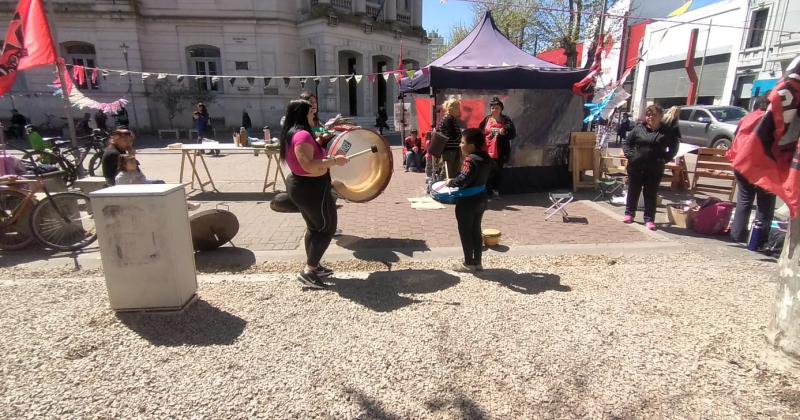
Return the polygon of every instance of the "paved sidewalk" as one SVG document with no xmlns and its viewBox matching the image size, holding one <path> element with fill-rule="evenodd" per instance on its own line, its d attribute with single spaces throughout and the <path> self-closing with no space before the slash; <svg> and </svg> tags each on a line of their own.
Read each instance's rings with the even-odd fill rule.
<svg viewBox="0 0 800 420">
<path fill-rule="evenodd" d="M 392 181 L 384 193 L 369 203 L 351 203 L 340 201 L 339 226 L 343 233 L 334 243 L 348 250 L 367 249 L 403 249 L 423 251 L 443 247 L 459 247 L 459 242 L 453 206 L 447 206 L 443 209 L 421 211 L 412 209 L 408 198 L 425 196 L 424 174 L 404 172 L 396 158 Z M 260 192 L 266 163 L 266 158 L 241 153 L 205 159 L 220 193 L 195 191 L 190 193 L 190 199 L 204 204 L 199 211 L 220 205 L 236 214 L 240 223 L 240 232 L 234 240 L 235 245 L 254 251 L 302 249 L 302 239 L 305 228 L 300 214 L 275 213 L 269 207 L 269 201 L 275 194 Z M 599 244 L 641 242 L 655 239 L 633 226 L 627 226 L 601 209 L 600 205 L 585 200 L 570 204 L 569 211 L 575 222 L 565 223 L 557 216 L 545 222 L 543 212 L 549 204 L 545 194 L 527 194 L 502 197 L 491 202 L 483 223 L 484 228 L 497 228 L 503 233 L 502 244 L 508 246 L 558 244 Z M 178 181 L 179 153 L 141 153 L 140 157 L 146 176 L 174 182 Z M 280 182 L 277 190 L 284 190 Z M 399 158 L 399 150 L 394 154 Z"/>
</svg>

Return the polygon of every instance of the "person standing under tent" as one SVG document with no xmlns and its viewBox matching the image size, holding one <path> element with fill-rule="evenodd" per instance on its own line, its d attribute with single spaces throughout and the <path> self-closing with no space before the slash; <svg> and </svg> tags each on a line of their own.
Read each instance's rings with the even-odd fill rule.
<svg viewBox="0 0 800 420">
<path fill-rule="evenodd" d="M 644 221 L 648 230 L 656 230 L 655 217 L 657 202 L 657 193 L 664 171 L 665 163 L 673 160 L 678 151 L 680 142 L 680 134 L 676 127 L 662 123 L 664 112 L 660 105 L 651 105 L 646 108 L 644 123 L 638 123 L 628 135 L 623 144 L 623 152 L 628 161 L 627 169 L 629 182 L 626 203 L 625 215 L 623 222 L 629 224 L 633 222 L 638 204 L 640 194 L 644 193 Z"/>
<path fill-rule="evenodd" d="M 460 146 L 461 132 L 460 124 L 458 120 L 461 114 L 461 101 L 457 99 L 449 99 L 443 104 L 443 108 L 445 115 L 438 125 L 437 131 L 447 138 L 444 150 L 442 154 L 443 168 L 442 179 L 455 176 L 460 169 L 462 159 Z"/>
<path fill-rule="evenodd" d="M 108 131 L 107 122 L 107 117 L 105 113 L 101 110 L 97 110 L 94 116 L 94 119 L 98 130 L 99 129 L 103 131 L 103 132 L 107 132 Z"/>
<path fill-rule="evenodd" d="M 252 136 L 251 130 L 252 126 L 252 122 L 249 115 L 246 110 L 243 110 L 241 127 L 244 127 L 247 132 L 248 137 Z"/>
<path fill-rule="evenodd" d="M 490 114 L 483 119 L 478 128 L 483 130 L 486 140 L 486 150 L 493 163 L 492 174 L 488 183 L 487 188 L 495 197 L 499 196 L 499 192 L 502 181 L 502 173 L 503 165 L 508 162 L 510 155 L 510 140 L 516 137 L 516 130 L 512 121 L 507 115 L 503 114 L 504 105 L 497 96 L 490 101 Z"/>
<path fill-rule="evenodd" d="M 12 109 L 12 116 L 10 121 L 10 125 L 8 131 L 10 136 L 14 138 L 23 139 L 25 132 L 25 127 L 27 124 L 27 118 L 23 115 L 16 109 Z"/>
<path fill-rule="evenodd" d="M 115 128 L 126 127 L 124 128 L 129 128 L 129 121 L 128 114 L 125 107 L 120 107 L 120 109 L 116 112 L 114 116 L 115 124 Z"/>
</svg>

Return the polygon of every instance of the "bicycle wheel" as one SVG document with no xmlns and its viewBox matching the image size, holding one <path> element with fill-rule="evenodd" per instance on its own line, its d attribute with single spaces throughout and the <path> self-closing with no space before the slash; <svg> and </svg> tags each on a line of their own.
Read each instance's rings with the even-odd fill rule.
<svg viewBox="0 0 800 420">
<path fill-rule="evenodd" d="M 60 170 L 64 172 L 63 179 L 67 187 L 72 186 L 77 178 L 77 171 L 73 165 L 63 158 L 59 156 L 46 151 L 30 151 L 23 154 L 22 160 L 26 162 L 33 162 L 38 165 L 45 165 L 56 166 Z"/>
<path fill-rule="evenodd" d="M 29 207 L 25 212 L 24 216 L 12 221 L 13 216 L 18 213 L 20 205 L 24 202 L 26 195 L 21 192 L 13 190 L 0 190 L 0 249 L 7 250 L 17 250 L 27 247 L 33 240 L 29 224 L 30 214 Z"/>
<path fill-rule="evenodd" d="M 102 159 L 104 152 L 100 151 L 94 154 L 91 158 L 89 162 L 89 168 L 88 168 L 90 176 L 102 176 L 101 165 L 102 167 Z"/>
<path fill-rule="evenodd" d="M 82 249 L 96 240 L 96 232 L 90 200 L 85 194 L 74 192 L 53 194 L 43 200 L 33 208 L 31 215 L 31 229 L 34 236 L 46 247 L 64 251 Z"/>
</svg>

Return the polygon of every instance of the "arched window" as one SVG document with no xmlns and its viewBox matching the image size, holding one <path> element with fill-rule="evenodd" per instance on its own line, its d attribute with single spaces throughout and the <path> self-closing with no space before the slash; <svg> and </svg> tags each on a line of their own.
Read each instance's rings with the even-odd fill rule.
<svg viewBox="0 0 800 420">
<path fill-rule="evenodd" d="M 82 42 L 66 42 L 62 44 L 62 50 L 67 64 L 80 65 L 89 68 L 96 68 L 96 51 L 93 44 Z M 78 82 L 78 88 L 85 89 L 91 87 L 91 89 L 99 89 L 99 76 L 96 81 L 92 81 L 92 70 L 86 70 L 83 84 Z"/>
<path fill-rule="evenodd" d="M 222 74 L 220 49 L 216 47 L 207 45 L 195 45 L 187 48 L 188 67 L 189 71 L 196 75 L 207 76 L 197 80 L 197 85 L 200 90 L 218 92 L 222 91 L 222 84 L 217 81 L 213 80 L 213 77 Z"/>
</svg>

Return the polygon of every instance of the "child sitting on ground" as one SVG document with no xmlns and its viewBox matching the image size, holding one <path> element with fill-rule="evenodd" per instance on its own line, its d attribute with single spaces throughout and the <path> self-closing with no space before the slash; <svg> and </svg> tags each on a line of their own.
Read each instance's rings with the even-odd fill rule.
<svg viewBox="0 0 800 420">
<path fill-rule="evenodd" d="M 455 207 L 455 213 L 457 221 L 459 234 L 464 254 L 464 262 L 455 267 L 455 271 L 462 272 L 471 272 L 483 270 L 481 261 L 482 255 L 482 232 L 481 223 L 483 215 L 487 207 L 488 197 L 486 190 L 486 185 L 491 172 L 491 160 L 487 153 L 483 151 L 485 144 L 485 138 L 483 132 L 476 128 L 463 130 L 459 146 L 464 160 L 461 172 L 455 178 L 448 180 L 447 187 L 459 187 L 459 197 Z"/>
</svg>

